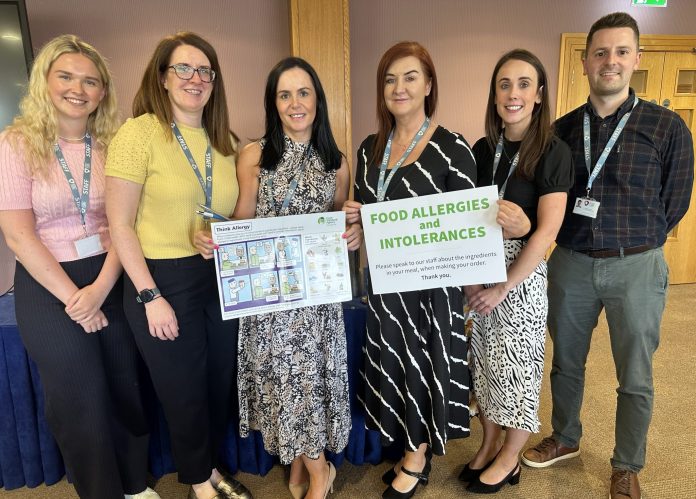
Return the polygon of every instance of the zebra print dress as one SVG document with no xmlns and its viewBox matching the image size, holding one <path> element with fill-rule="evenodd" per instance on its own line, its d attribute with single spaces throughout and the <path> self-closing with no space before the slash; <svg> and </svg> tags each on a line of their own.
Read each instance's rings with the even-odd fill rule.
<svg viewBox="0 0 696 499">
<path fill-rule="evenodd" d="M 545 335 L 548 305 L 546 288 L 547 278 L 546 262 L 542 260 L 535 270 L 523 281 L 510 291 L 505 299 L 486 317 L 472 311 L 473 327 L 471 338 L 473 386 L 479 408 L 489 420 L 502 426 L 520 429 L 536 433 L 539 429 L 538 411 L 544 364 Z M 518 240 L 504 240 L 506 267 L 513 263 L 527 242 Z M 484 287 L 491 287 L 495 284 L 488 284 Z"/>
<path fill-rule="evenodd" d="M 447 440 L 467 436 L 469 432 L 469 395 L 468 342 L 464 332 L 463 296 L 460 288 L 443 288 L 420 291 L 374 295 L 370 282 L 368 295 L 367 340 L 364 348 L 363 391 L 357 394 L 366 410 L 366 427 L 382 432 L 382 444 L 403 443 L 405 449 L 415 451 L 421 443 L 427 443 L 438 456 L 444 454 Z M 393 200 L 471 188 L 476 184 L 476 166 L 471 150 L 462 136 L 438 126 L 417 161 L 400 168 L 389 185 L 385 200 Z M 364 204 L 376 202 L 376 189 L 379 171 L 378 165 L 366 166 L 372 151 L 375 136 L 370 136 L 359 147 L 355 186 L 355 199 Z"/>
</svg>

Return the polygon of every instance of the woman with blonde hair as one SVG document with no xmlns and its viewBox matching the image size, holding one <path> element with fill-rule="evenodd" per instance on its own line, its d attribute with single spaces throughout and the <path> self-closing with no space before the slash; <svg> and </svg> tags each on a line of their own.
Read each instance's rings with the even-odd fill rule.
<svg viewBox="0 0 696 499">
<path fill-rule="evenodd" d="M 44 388 L 46 417 L 63 456 L 67 470 L 79 496 L 84 499 L 159 498 L 155 492 L 146 487 L 148 430 L 142 406 L 138 375 L 138 353 L 122 309 L 122 268 L 111 244 L 104 207 L 104 163 L 107 147 L 117 128 L 116 102 L 111 76 L 101 55 L 91 46 L 73 35 L 62 35 L 45 44 L 34 62 L 27 93 L 20 104 L 20 114 L 0 136 L 0 227 L 18 260 L 15 278 L 15 299 L 18 328 L 28 353 L 38 366 Z"/>
<path fill-rule="evenodd" d="M 230 409 L 236 405 L 237 320 L 223 322 L 217 296 L 214 261 L 202 259 L 193 243 L 193 235 L 205 227 L 204 222 L 194 214 L 201 203 L 220 213 L 232 214 L 239 191 L 236 179 L 236 149 L 230 130 L 223 78 L 215 50 L 207 41 L 194 33 L 182 32 L 160 40 L 147 67 L 133 105 L 133 118 L 122 126 L 110 147 L 107 165 L 107 210 L 114 241 L 127 273 L 125 280 L 124 309 L 148 368 L 168 423 L 179 481 L 191 485 L 190 499 L 251 498 L 249 490 L 229 476 L 222 474 L 221 449 L 229 423 Z"/>
</svg>

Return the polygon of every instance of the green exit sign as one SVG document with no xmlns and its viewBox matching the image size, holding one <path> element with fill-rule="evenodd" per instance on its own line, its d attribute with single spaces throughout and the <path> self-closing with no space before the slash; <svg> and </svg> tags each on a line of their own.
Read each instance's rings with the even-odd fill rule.
<svg viewBox="0 0 696 499">
<path fill-rule="evenodd" d="M 632 5 L 635 6 L 660 7 L 667 7 L 667 0 L 632 0 Z"/>
</svg>

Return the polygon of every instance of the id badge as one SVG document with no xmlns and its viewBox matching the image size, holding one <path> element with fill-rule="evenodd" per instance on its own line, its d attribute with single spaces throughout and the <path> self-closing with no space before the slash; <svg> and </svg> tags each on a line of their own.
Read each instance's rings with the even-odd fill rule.
<svg viewBox="0 0 696 499">
<path fill-rule="evenodd" d="M 585 197 L 577 197 L 572 213 L 591 218 L 596 218 L 600 204 L 601 203 L 591 198 Z"/>
<path fill-rule="evenodd" d="M 101 243 L 99 234 L 95 234 L 78 240 L 74 241 L 74 245 L 77 252 L 79 258 L 83 258 L 95 255 L 102 252 L 103 250 Z"/>
</svg>

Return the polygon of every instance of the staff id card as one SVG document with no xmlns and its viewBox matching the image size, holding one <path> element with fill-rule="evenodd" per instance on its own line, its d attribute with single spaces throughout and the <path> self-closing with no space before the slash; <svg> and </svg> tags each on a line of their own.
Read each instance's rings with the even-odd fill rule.
<svg viewBox="0 0 696 499">
<path fill-rule="evenodd" d="M 99 234 L 96 234 L 74 241 L 74 245 L 77 252 L 79 258 L 83 258 L 95 255 L 102 252 L 103 250 Z"/>
<path fill-rule="evenodd" d="M 596 218 L 600 204 L 598 201 L 587 197 L 578 197 L 575 204 L 572 213 L 591 218 Z"/>
</svg>

